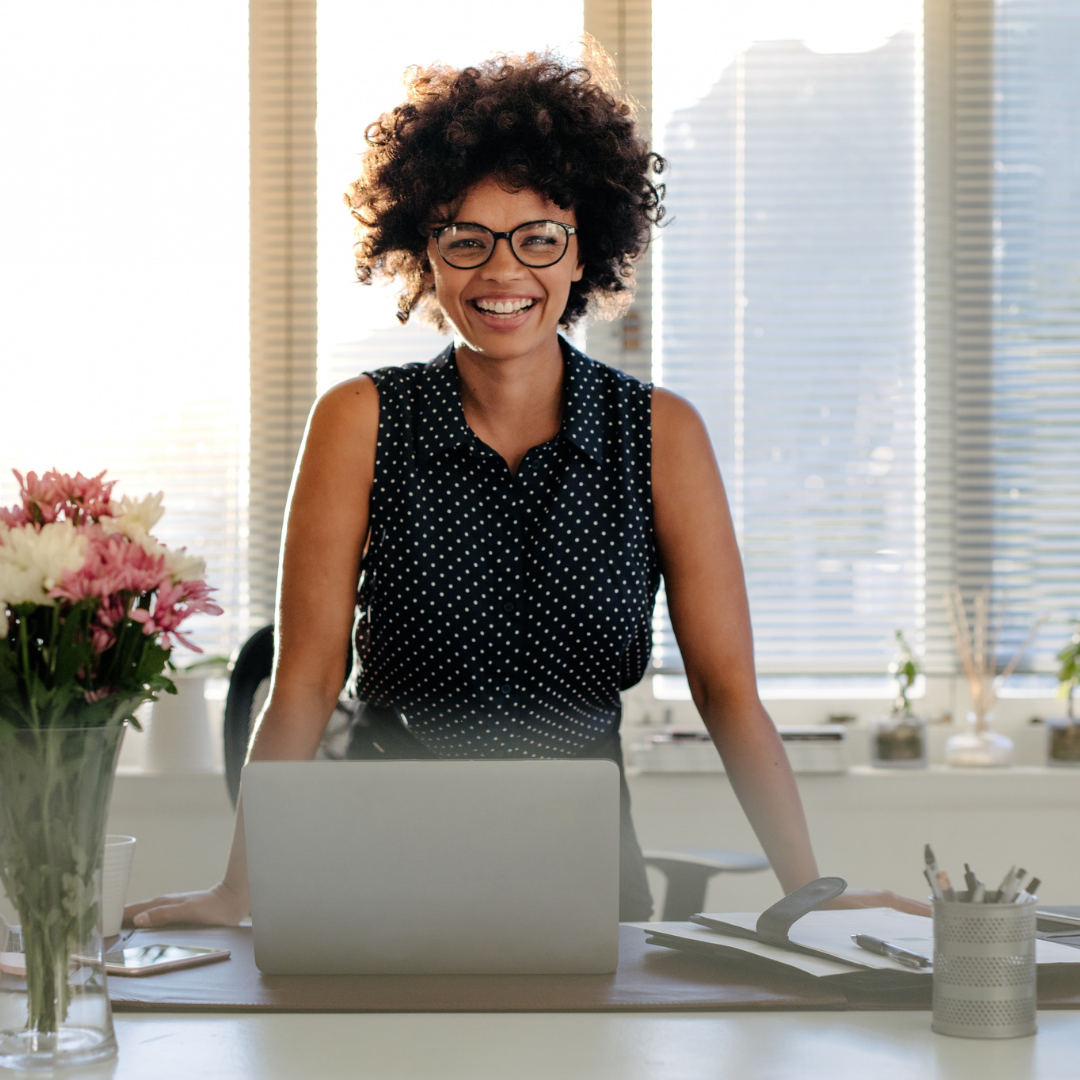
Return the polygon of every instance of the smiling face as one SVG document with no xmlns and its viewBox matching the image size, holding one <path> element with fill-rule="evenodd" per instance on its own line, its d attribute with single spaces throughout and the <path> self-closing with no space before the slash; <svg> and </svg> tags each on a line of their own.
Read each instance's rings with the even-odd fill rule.
<svg viewBox="0 0 1080 1080">
<path fill-rule="evenodd" d="M 526 266 L 516 259 L 507 241 L 499 239 L 487 264 L 470 270 L 451 267 L 441 258 L 434 238 L 428 241 L 428 256 L 438 302 L 455 331 L 455 342 L 477 354 L 502 359 L 558 353 L 557 332 L 572 282 L 580 280 L 584 269 L 578 260 L 578 237 L 571 235 L 565 256 L 555 265 L 538 269 Z M 481 224 L 495 232 L 507 232 L 528 221 L 550 220 L 577 226 L 574 210 L 564 210 L 533 190 L 508 191 L 490 177 L 469 189 L 453 220 Z"/>
</svg>

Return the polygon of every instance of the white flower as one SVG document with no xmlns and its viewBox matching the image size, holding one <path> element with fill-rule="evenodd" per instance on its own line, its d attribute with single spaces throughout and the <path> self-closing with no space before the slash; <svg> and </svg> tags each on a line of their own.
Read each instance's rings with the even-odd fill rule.
<svg viewBox="0 0 1080 1080">
<path fill-rule="evenodd" d="M 172 551 L 149 533 L 164 514 L 163 492 L 148 495 L 142 500 L 133 500 L 126 496 L 115 506 L 117 513 L 113 518 L 102 518 L 101 523 L 109 532 L 118 532 L 132 542 L 137 544 L 153 557 L 164 557 L 166 567 L 174 581 L 204 580 L 206 571 L 205 562 L 200 558 L 187 554 L 185 550 Z"/>
<path fill-rule="evenodd" d="M 166 550 L 166 566 L 175 582 L 204 580 L 206 576 L 206 566 L 205 561 L 197 556 L 188 554 L 184 548 L 177 551 Z"/>
<path fill-rule="evenodd" d="M 78 570 L 85 561 L 88 545 L 88 538 L 78 533 L 73 523 L 64 521 L 46 524 L 39 531 L 31 525 L 6 530 L 0 539 L 0 602 L 11 604 L 30 602 L 38 604 L 52 604 L 46 593 L 59 584 L 65 572 Z"/>
<path fill-rule="evenodd" d="M 140 543 L 149 536 L 150 531 L 164 515 L 163 492 L 152 494 L 148 494 L 143 500 L 134 500 L 126 496 L 112 506 L 120 512 L 111 518 L 101 518 L 101 523 L 109 532 L 119 532 L 133 542 Z"/>
</svg>

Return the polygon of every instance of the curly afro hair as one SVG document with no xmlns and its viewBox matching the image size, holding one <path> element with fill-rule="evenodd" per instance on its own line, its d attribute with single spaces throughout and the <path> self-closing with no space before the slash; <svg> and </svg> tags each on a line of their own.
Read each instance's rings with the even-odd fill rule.
<svg viewBox="0 0 1080 1080">
<path fill-rule="evenodd" d="M 492 175 L 510 190 L 534 190 L 562 208 L 576 211 L 583 278 L 573 283 L 560 324 L 570 328 L 586 311 L 608 320 L 625 312 L 633 297 L 634 263 L 648 246 L 651 226 L 662 220 L 664 187 L 649 180 L 665 168 L 664 159 L 649 150 L 636 129 L 633 106 L 621 95 L 609 58 L 594 49 L 592 62 L 575 66 L 552 54 L 502 55 L 460 70 L 440 65 L 409 69 L 407 100 L 368 126 L 361 174 L 344 196 L 357 222 L 355 250 L 358 281 L 397 279 L 403 287 L 398 299 L 398 319 L 404 324 L 413 310 L 443 331 L 448 328 L 425 274 L 428 270 L 427 242 L 432 224 L 450 221 L 469 187 Z"/>
</svg>

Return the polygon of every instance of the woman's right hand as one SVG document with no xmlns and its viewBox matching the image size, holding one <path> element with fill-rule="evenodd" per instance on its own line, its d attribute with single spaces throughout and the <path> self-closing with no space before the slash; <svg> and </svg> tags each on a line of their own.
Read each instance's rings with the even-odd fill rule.
<svg viewBox="0 0 1080 1080">
<path fill-rule="evenodd" d="M 224 882 L 208 890 L 163 895 L 147 901 L 136 902 L 125 907 L 123 925 L 140 929 L 161 927 L 179 924 L 218 925 L 235 926 L 249 914 L 247 899 L 241 897 Z"/>
</svg>

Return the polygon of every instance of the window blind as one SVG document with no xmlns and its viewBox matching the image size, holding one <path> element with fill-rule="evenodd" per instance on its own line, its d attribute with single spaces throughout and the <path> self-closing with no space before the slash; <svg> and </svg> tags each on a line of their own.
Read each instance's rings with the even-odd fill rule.
<svg viewBox="0 0 1080 1080">
<path fill-rule="evenodd" d="M 636 106 L 636 120 L 643 139 L 652 144 L 652 36 L 653 6 L 651 0 L 584 0 L 584 31 L 598 40 L 614 62 L 621 86 Z M 652 323 L 653 277 L 651 252 L 647 251 L 635 266 L 635 289 L 633 301 L 625 316 L 608 322 L 596 321 L 585 327 L 583 347 L 589 356 L 647 382 L 652 380 L 653 327 Z"/>
<path fill-rule="evenodd" d="M 995 623 L 1000 624 L 999 665 L 1008 662 L 1040 615 L 1052 613 L 1019 671 L 1049 672 L 1070 630 L 1063 620 L 1080 615 L 1080 486 L 1075 467 L 1079 446 L 1074 423 L 1080 407 L 1080 320 L 1075 301 L 1080 203 L 1080 80 L 1073 61 L 1080 38 L 1080 14 L 1071 3 L 1046 0 L 941 0 L 933 33 L 928 32 L 928 131 L 939 135 L 927 140 L 928 372 L 933 376 L 927 412 L 936 414 L 928 432 L 928 531 L 937 538 L 928 545 L 927 656 L 942 671 L 956 665 L 939 591 L 956 581 L 970 598 L 980 590 L 990 590 Z M 946 429 L 948 438 L 932 435 L 938 424 Z"/>
<path fill-rule="evenodd" d="M 736 53 L 698 103 L 673 111 L 664 128 L 663 150 L 670 162 L 667 199 L 672 222 L 662 233 L 660 380 L 695 403 L 705 419 L 726 483 L 746 571 L 759 672 L 853 672 L 882 670 L 894 648 L 893 629 L 918 629 L 924 572 L 922 493 L 921 215 L 919 37 L 906 30 L 863 52 L 816 51 L 800 40 L 758 40 Z M 681 665 L 662 604 L 656 618 L 654 664 L 658 671 Z"/>
<path fill-rule="evenodd" d="M 316 389 L 316 0 L 250 0 L 250 202 L 251 224 L 250 267 L 250 504 L 248 546 L 250 567 L 250 614 L 253 629 L 273 620 L 284 514 L 295 461 Z"/>
<path fill-rule="evenodd" d="M 1000 0 L 993 7 L 958 1 L 957 59 L 965 98 L 972 103 L 962 119 L 975 131 L 989 132 L 985 153 L 977 158 L 986 179 L 958 209 L 988 227 L 984 238 L 958 266 L 957 383 L 958 509 L 958 577 L 968 591 L 989 587 L 1005 620 L 1000 649 L 1002 662 L 1016 650 L 1041 611 L 1055 612 L 1024 665 L 1030 670 L 1054 669 L 1054 654 L 1068 638 L 1064 618 L 1080 616 L 1080 316 L 1076 290 L 1080 272 L 1080 11 L 1072 0 Z"/>
</svg>

